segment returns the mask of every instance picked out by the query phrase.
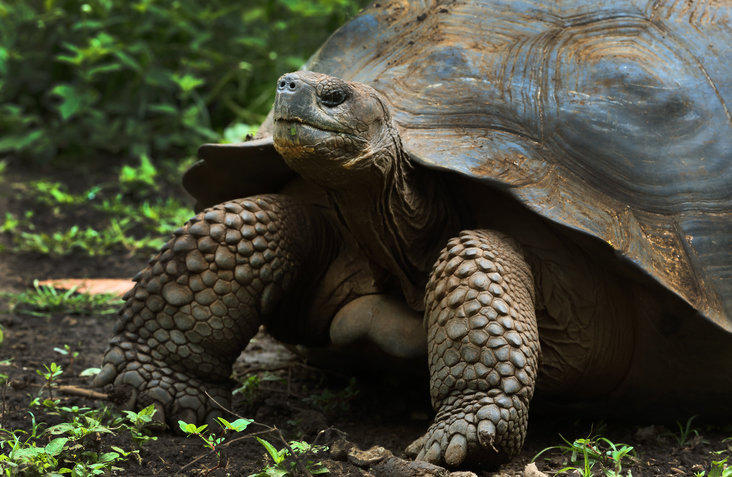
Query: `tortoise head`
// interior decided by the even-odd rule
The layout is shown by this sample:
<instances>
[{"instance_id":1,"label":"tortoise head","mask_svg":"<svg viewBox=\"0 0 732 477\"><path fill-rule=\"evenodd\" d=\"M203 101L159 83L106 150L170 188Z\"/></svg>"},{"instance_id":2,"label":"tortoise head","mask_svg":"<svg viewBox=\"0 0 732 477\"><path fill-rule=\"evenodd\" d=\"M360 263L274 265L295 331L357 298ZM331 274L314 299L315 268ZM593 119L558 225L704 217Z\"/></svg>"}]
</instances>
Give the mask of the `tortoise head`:
<instances>
[{"instance_id":1,"label":"tortoise head","mask_svg":"<svg viewBox=\"0 0 732 477\"><path fill-rule=\"evenodd\" d=\"M398 135L392 124L390 112L384 101L374 89L362 83L348 82L335 77L311 72L300 71L286 74L278 79L276 99L274 105L274 127L273 136L275 148L282 155L289 167L308 179L325 186L335 186L352 182L353 174L375 167L382 171L390 167L385 163L397 157L400 146Z\"/></svg>"}]
</instances>

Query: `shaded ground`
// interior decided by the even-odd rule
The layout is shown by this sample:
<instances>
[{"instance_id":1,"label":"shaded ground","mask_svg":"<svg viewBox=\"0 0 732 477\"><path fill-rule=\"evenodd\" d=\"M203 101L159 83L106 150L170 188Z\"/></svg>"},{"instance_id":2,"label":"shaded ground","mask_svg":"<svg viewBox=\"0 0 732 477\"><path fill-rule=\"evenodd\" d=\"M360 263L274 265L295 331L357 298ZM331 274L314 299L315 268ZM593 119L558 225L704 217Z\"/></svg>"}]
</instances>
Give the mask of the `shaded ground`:
<instances>
[{"instance_id":1,"label":"shaded ground","mask_svg":"<svg viewBox=\"0 0 732 477\"><path fill-rule=\"evenodd\" d=\"M348 439L364 450L378 444L403 457L403 449L426 429L431 418L425 383L387 377L358 376L354 384L350 375L316 369L261 333L245 350L234 371L242 379L255 375L259 376L259 385L235 398L233 408L239 414L282 429L287 439L302 439L312 442L321 430L333 427L347 434ZM10 376L10 384L3 393L0 428L29 428L28 402L40 391L42 380L34 371L55 360L65 368L59 384L88 388L87 378L77 377L83 369L98 366L115 320L114 316L73 316L59 315L43 318L26 316L16 313L2 313L0 322L5 332L5 341L0 350L0 360L12 357L12 365L0 370ZM692 423L699 435L693 434L682 446L674 439L674 419L664 427L647 427L655 423L638 420L631 422L606 422L598 429L604 437L636 447L635 457L623 464L623 476L630 469L634 475L689 475L709 469L710 463L732 455L725 438L732 436L731 423ZM87 277L128 278L146 264L146 257L132 256L89 257L71 256L55 259L37 255L0 253L0 292L17 292L27 288L34 278ZM199 440L163 433L155 441L147 443L140 452L141 461L129 460L119 475L194 475L214 467L217 459L206 453ZM593 427L597 431L600 423L565 415L542 415L533 413L524 452L499 470L504 475L520 475L527 463L542 449L562 443L559 433L569 440L587 436ZM246 437L224 448L228 466L214 475L247 475L263 468L269 461L261 445ZM331 459L325 454L322 459L333 475L364 475L365 471L348 462ZM566 466L567 455L551 452L542 456L537 463L540 470L551 474ZM126 449L135 447L126 436L104 434L93 443L102 449L115 444ZM20 214L23 205L11 197L0 198L0 214L8 210ZM62 395L63 403L90 406L96 405L93 399ZM35 419L50 424L58 422L59 418L34 407ZM65 345L81 353L72 361L52 350ZM0 301L0 310L8 307L6 298ZM329 435L321 435L319 443L327 443ZM479 475L494 475L489 471L477 470ZM339 433L330 431L331 438Z\"/></svg>"}]
</instances>

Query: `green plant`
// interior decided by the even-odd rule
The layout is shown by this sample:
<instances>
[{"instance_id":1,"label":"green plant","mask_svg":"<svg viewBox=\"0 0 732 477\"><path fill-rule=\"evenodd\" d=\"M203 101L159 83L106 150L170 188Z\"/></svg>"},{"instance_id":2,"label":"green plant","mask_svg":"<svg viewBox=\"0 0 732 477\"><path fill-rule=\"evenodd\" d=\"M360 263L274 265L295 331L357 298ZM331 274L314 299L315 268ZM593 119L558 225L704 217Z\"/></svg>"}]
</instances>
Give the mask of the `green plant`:
<instances>
[{"instance_id":1,"label":"green plant","mask_svg":"<svg viewBox=\"0 0 732 477\"><path fill-rule=\"evenodd\" d=\"M55 256L67 255L77 250L91 256L107 255L124 251L132 252L140 250L158 250L165 242L162 238L146 236L138 239L128 234L136 225L127 219L112 219L107 227L99 230L90 227L84 228L74 225L64 231L58 231L50 233L37 233L21 232L14 239L15 251L26 252L32 252Z\"/></svg>"},{"instance_id":2,"label":"green plant","mask_svg":"<svg viewBox=\"0 0 732 477\"><path fill-rule=\"evenodd\" d=\"M128 193L138 194L142 191L148 190L156 185L156 179L158 172L146 153L140 156L140 165L136 167L125 165L121 168L118 179L122 190Z\"/></svg>"},{"instance_id":3,"label":"green plant","mask_svg":"<svg viewBox=\"0 0 732 477\"><path fill-rule=\"evenodd\" d=\"M86 201L85 195L75 195L68 192L63 184L59 182L54 182L44 179L32 181L22 187L28 191L24 195L41 204L53 206L64 205L79 205ZM88 195L93 196L93 191L89 191Z\"/></svg>"},{"instance_id":4,"label":"green plant","mask_svg":"<svg viewBox=\"0 0 732 477\"><path fill-rule=\"evenodd\" d=\"M10 298L12 311L33 316L44 317L59 313L76 314L100 314L104 315L115 313L117 308L122 304L122 300L112 295L100 294L77 293L76 288L65 291L58 291L53 286L40 285L37 279L33 282L34 289L15 294L4 294Z\"/></svg>"},{"instance_id":5,"label":"green plant","mask_svg":"<svg viewBox=\"0 0 732 477\"><path fill-rule=\"evenodd\" d=\"M72 413L72 417L70 422L64 422L48 428L48 432L52 435L65 435L73 440L80 440L91 434L106 433L110 434L113 432L111 428L103 424L101 419L98 416L91 413Z\"/></svg>"},{"instance_id":6,"label":"green plant","mask_svg":"<svg viewBox=\"0 0 732 477\"><path fill-rule=\"evenodd\" d=\"M145 443L151 440L157 440L157 437L149 435L146 431L146 428L149 427L153 420L156 410L154 405L150 405L136 413L128 410L122 411L132 426L127 426L132 438L138 446L142 446Z\"/></svg>"},{"instance_id":7,"label":"green plant","mask_svg":"<svg viewBox=\"0 0 732 477\"><path fill-rule=\"evenodd\" d=\"M48 391L49 399L53 399L53 389L55 386L55 381L63 372L62 368L54 362L49 365L44 364L44 370L36 370L36 373L42 377L43 377L46 382L45 386Z\"/></svg>"},{"instance_id":8,"label":"green plant","mask_svg":"<svg viewBox=\"0 0 732 477\"><path fill-rule=\"evenodd\" d=\"M58 353L69 358L69 367L72 367L75 359L79 356L79 351L72 350L68 344L64 344L62 348L54 347L53 350Z\"/></svg>"},{"instance_id":9,"label":"green plant","mask_svg":"<svg viewBox=\"0 0 732 477\"><path fill-rule=\"evenodd\" d=\"M221 444L226 440L225 436L227 432L242 432L254 421L250 419L240 418L232 422L230 422L223 418L219 417L217 419L225 435L217 435L211 431L206 432L208 425L197 426L192 423L187 423L181 420L178 421L179 426L182 431L189 436L196 436L200 438L204 444L217 458L217 464L214 469L226 466L221 449ZM213 470L209 468L209 472Z\"/></svg>"},{"instance_id":10,"label":"green plant","mask_svg":"<svg viewBox=\"0 0 732 477\"><path fill-rule=\"evenodd\" d=\"M251 0L246 2L186 0L175 1L143 0L116 2L109 0L84 0L28 1L0 0L0 154L24 155L35 160L65 157L90 161L106 155L164 157L190 155L201 142L215 140L228 124L259 124L272 101L274 80L283 72L299 68L305 60L333 30L365 4L367 0Z\"/></svg>"},{"instance_id":11,"label":"green plant","mask_svg":"<svg viewBox=\"0 0 732 477\"><path fill-rule=\"evenodd\" d=\"M33 215L33 211L27 211L25 219L19 219L15 217L16 216L9 212L5 212L5 217L3 222L0 226L0 233L14 233L18 231L20 227L28 223L28 221Z\"/></svg>"},{"instance_id":12,"label":"green plant","mask_svg":"<svg viewBox=\"0 0 732 477\"><path fill-rule=\"evenodd\" d=\"M610 474L620 476L621 474L623 460L632 453L634 453L634 448L623 443L616 444L606 438L601 437L599 440L605 442L610 448L604 452L608 456L614 468L609 472Z\"/></svg>"},{"instance_id":13,"label":"green plant","mask_svg":"<svg viewBox=\"0 0 732 477\"><path fill-rule=\"evenodd\" d=\"M89 435L101 432L112 432L106 427L101 425L100 420L94 417L98 414L86 408L77 408L57 407L56 410L71 415L71 420L45 429L43 424L37 423L34 415L30 412L31 420L30 432L23 430L0 429L0 447L5 453L0 455L0 468L4 468L6 475L46 474L57 475L67 473L74 475L97 475L112 469L111 465L120 455L116 452L98 454L94 452L84 451L84 446L80 441ZM55 436L48 443L44 445L46 435ZM62 463L68 464L74 468L60 467Z\"/></svg>"},{"instance_id":14,"label":"green plant","mask_svg":"<svg viewBox=\"0 0 732 477\"><path fill-rule=\"evenodd\" d=\"M710 462L710 467L708 471L700 471L693 474L697 477L732 477L732 466L727 465L727 458L719 460Z\"/></svg>"},{"instance_id":15,"label":"green plant","mask_svg":"<svg viewBox=\"0 0 732 477\"><path fill-rule=\"evenodd\" d=\"M699 431L691 427L693 420L698 416L692 416L683 424L679 421L675 422L679 431L678 434L669 433L676 441L679 446L683 446L687 444L692 436L699 436Z\"/></svg>"},{"instance_id":16,"label":"green plant","mask_svg":"<svg viewBox=\"0 0 732 477\"><path fill-rule=\"evenodd\" d=\"M564 441L565 445L558 445L545 448L533 457L532 462L536 461L539 457L546 452L557 450L564 454L572 465L565 467L556 472L559 474L574 471L585 477L593 476L593 468L599 463L603 468L607 476L620 477L621 475L623 461L628 459L630 455L634 453L634 448L626 444L614 443L607 438L590 435L585 438L579 438L570 442L560 434L560 438Z\"/></svg>"},{"instance_id":17,"label":"green plant","mask_svg":"<svg viewBox=\"0 0 732 477\"><path fill-rule=\"evenodd\" d=\"M89 256L105 255L123 252L154 251L165 243L165 237L183 224L192 214L190 207L173 197L152 196L152 188L144 183L150 178L135 168L128 169L126 182L94 186L79 194L71 194L62 183L41 180L23 184L14 184L14 189L30 203L44 205L38 210L41 217L50 213L53 217L53 222L66 221L76 222L81 218L79 210L90 209L103 213L94 215L95 223L91 226L76 224L59 231L38 231L31 218L35 214L33 210L28 210L23 218L18 218L7 212L0 231L10 235L12 246L11 250L17 252L31 252L55 256L61 256L80 252ZM118 192L124 185L135 190L135 194ZM140 201L141 196L151 196L148 200ZM137 174L144 179L135 183ZM124 177L124 167L119 177ZM139 184L137 188L129 184Z\"/></svg>"},{"instance_id":18,"label":"green plant","mask_svg":"<svg viewBox=\"0 0 732 477\"><path fill-rule=\"evenodd\" d=\"M299 463L296 459L300 459L300 465L304 466L310 474L315 475L329 473L329 470L320 462L315 458L315 454L326 451L328 446L312 445L303 441L295 441L285 442L285 447L279 450L266 440L256 436L257 441L263 446L274 463L249 477L282 477L295 475L295 469ZM304 462L301 458L305 458Z\"/></svg>"},{"instance_id":19,"label":"green plant","mask_svg":"<svg viewBox=\"0 0 732 477\"><path fill-rule=\"evenodd\" d=\"M30 435L21 430L10 431L0 428L0 433L5 435L0 441L0 449L7 453L0 454L0 470L4 470L5 476L10 476L25 473L47 474L56 469L58 465L58 458L69 438L57 438L52 440L44 446L40 446L32 439L36 436ZM21 438L25 434L25 439Z\"/></svg>"},{"instance_id":20,"label":"green plant","mask_svg":"<svg viewBox=\"0 0 732 477\"><path fill-rule=\"evenodd\" d=\"M241 385L233 390L232 395L240 394L244 401L250 402L254 400L259 391L260 385L260 380L259 376L255 374L246 377L241 383Z\"/></svg>"},{"instance_id":21,"label":"green plant","mask_svg":"<svg viewBox=\"0 0 732 477\"><path fill-rule=\"evenodd\" d=\"M148 418L155 412L149 409L145 409L130 419L131 426L117 415L112 414L107 408L93 409L86 407L59 405L59 400L46 399L43 403L49 414L61 416L63 422L46 428L45 424L37 422L35 415L30 411L30 424L27 429L0 429L0 471L5 475L58 475L69 474L73 476L108 475L112 471L122 470L116 464L134 455L139 459L139 451L127 451L112 445L106 452L99 449L99 434L111 434L118 430L129 430L133 438L139 439ZM52 364L39 373L49 382L53 382L60 374L60 368ZM31 401L31 407L38 401L38 397Z\"/></svg>"}]
</instances>

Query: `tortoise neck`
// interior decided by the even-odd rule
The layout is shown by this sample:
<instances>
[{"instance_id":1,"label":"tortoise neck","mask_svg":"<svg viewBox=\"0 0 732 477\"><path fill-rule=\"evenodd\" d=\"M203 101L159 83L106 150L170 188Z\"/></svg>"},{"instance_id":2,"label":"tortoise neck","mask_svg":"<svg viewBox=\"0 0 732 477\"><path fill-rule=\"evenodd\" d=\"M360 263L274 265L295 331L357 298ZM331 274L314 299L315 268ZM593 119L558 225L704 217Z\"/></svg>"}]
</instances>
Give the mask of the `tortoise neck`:
<instances>
[{"instance_id":1,"label":"tortoise neck","mask_svg":"<svg viewBox=\"0 0 732 477\"><path fill-rule=\"evenodd\" d=\"M400 287L411 308L423 309L423 294L428 274L439 252L450 236L458 232L458 220L450 211L452 207L438 174L413 165L407 154L403 151L399 137L395 135L388 146L380 148L371 162L376 165L363 172L363 176L348 185L330 192L342 222L371 263L377 278L387 287Z\"/></svg>"}]
</instances>

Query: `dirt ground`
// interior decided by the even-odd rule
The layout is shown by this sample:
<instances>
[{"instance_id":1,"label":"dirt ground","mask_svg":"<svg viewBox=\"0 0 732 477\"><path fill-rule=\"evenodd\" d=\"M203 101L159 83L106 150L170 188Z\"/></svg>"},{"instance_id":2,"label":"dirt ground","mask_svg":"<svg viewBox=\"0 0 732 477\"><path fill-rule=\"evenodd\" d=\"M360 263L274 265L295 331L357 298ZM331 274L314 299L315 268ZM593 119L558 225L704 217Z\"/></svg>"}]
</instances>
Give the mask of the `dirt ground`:
<instances>
[{"instance_id":1,"label":"dirt ground","mask_svg":"<svg viewBox=\"0 0 732 477\"><path fill-rule=\"evenodd\" d=\"M242 354L235 368L236 376L262 376L260 387L248 396L235 395L233 408L239 414L281 429L288 439L315 440L321 430L332 428L319 436L319 443L328 444L342 433L362 450L379 444L402 458L404 448L428 427L432 414L424 381L382 376L358 375L354 384L348 371L336 372L317 369L261 332ZM599 425L603 436L635 447L635 456L623 466L623 476L630 470L634 476L651 475L689 475L709 469L710 462L732 455L725 438L732 436L731 422L693 423L699 434L680 446L674 438L676 419L685 422L689 416L670 416L669 423L647 422L636 416L625 422L604 420L602 415L582 418L568 414L532 412L527 442L521 455L499 469L471 469L479 475L520 475L533 456L546 447L561 444L560 434L570 440L585 436ZM25 428L29 426L28 403L41 387L42 379L34 371L53 361L62 365L65 371L59 384L89 388L88 378L77 377L81 370L99 365L116 316L74 316L60 315L42 318L2 312L0 322L5 332L5 342L0 348L0 360L12 357L12 366L0 370L10 376L10 384L3 393L0 428ZM34 279L73 277L128 278L147 263L144 256L81 257L71 256L55 259L30 254L0 253L0 292L18 292L28 288ZM141 461L129 460L119 475L198 475L215 466L215 458L207 453L199 440L162 432L156 441L145 444L141 451ZM264 449L253 439L244 438L225 447L227 466L210 475L247 475L263 468L269 462ZM321 459L332 475L379 475L378 471L361 468L338 455L324 454ZM539 470L552 474L565 466L567 456L551 451L537 460ZM94 444L107 448L110 444L132 449L133 443L126 437L104 434ZM7 210L20 214L22 205L8 197L0 200L0 215ZM65 345L81 352L73 362L52 350ZM95 405L93 399L63 395L64 403L89 406ZM60 419L36 409L36 420L52 425ZM0 309L7 309L7 299L1 299Z\"/></svg>"}]
</instances>

